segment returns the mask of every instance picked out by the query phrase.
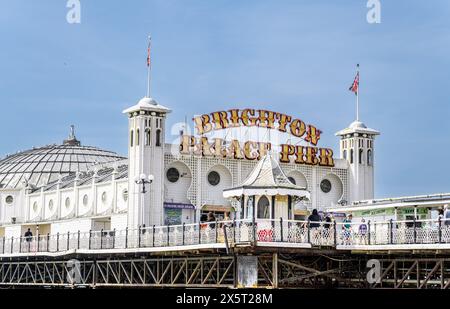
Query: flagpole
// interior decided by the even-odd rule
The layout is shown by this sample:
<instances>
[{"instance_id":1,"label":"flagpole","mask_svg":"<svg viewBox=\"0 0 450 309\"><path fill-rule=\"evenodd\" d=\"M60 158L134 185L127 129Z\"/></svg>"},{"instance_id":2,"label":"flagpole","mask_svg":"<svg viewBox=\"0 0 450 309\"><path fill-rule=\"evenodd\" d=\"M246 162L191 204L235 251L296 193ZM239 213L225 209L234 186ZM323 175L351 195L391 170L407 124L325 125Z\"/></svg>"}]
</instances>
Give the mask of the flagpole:
<instances>
[{"instance_id":1,"label":"flagpole","mask_svg":"<svg viewBox=\"0 0 450 309\"><path fill-rule=\"evenodd\" d=\"M359 87L360 81L359 64L357 64L357 70L358 82L356 94L356 121L359 121Z\"/></svg>"},{"instance_id":2,"label":"flagpole","mask_svg":"<svg viewBox=\"0 0 450 309\"><path fill-rule=\"evenodd\" d=\"M151 75L151 60L150 56L151 48L151 36L149 36L148 39L149 39L148 50L147 67L148 68L147 71L147 97L150 98L150 93Z\"/></svg>"}]
</instances>

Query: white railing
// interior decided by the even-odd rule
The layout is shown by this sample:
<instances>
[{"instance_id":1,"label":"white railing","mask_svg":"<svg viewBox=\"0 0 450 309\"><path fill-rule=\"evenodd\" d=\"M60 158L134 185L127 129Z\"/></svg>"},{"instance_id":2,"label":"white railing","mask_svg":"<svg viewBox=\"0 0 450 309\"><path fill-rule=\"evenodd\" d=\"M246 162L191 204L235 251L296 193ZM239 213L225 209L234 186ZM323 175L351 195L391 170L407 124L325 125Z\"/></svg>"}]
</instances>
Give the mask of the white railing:
<instances>
[{"instance_id":1,"label":"white railing","mask_svg":"<svg viewBox=\"0 0 450 309\"><path fill-rule=\"evenodd\" d=\"M446 244L450 243L450 220L442 219L424 219L420 220L393 220L377 222L357 223L337 223L337 239L336 244L345 246L362 245L373 245L428 244ZM365 228L360 227L365 224Z\"/></svg>"},{"instance_id":2,"label":"white railing","mask_svg":"<svg viewBox=\"0 0 450 309\"><path fill-rule=\"evenodd\" d=\"M241 243L275 243L308 244L315 246L336 246L373 245L424 244L440 244L450 243L450 220L429 220L389 221L361 223L349 222L342 222L338 223L289 220L256 219L255 221L247 220L220 221L204 223L163 226L156 226L133 229L106 231L107 230L21 237L0 238L0 254L51 252L49 253L83 249L88 250L123 249L158 247L172 247L215 244L226 244L230 246Z\"/></svg>"}]
</instances>

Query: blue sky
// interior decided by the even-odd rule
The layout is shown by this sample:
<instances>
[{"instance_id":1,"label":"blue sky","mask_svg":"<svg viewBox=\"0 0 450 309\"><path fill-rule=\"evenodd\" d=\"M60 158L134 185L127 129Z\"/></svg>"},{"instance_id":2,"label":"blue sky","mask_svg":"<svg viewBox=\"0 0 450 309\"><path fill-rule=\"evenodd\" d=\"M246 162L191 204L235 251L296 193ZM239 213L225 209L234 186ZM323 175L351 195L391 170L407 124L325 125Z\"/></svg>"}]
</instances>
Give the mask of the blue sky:
<instances>
[{"instance_id":1,"label":"blue sky","mask_svg":"<svg viewBox=\"0 0 450 309\"><path fill-rule=\"evenodd\" d=\"M198 114L229 108L259 107L288 113L316 125L324 132L320 144L337 150L338 141L334 134L354 120L354 96L348 90L354 76L356 63L361 63L361 119L369 126L382 132L376 143L376 197L443 192L450 192L450 121L450 3L445 0L423 1L381 0L381 24L369 24L366 20L366 0L331 1L307 0L201 0L105 1L81 0L81 24L66 23L67 1L41 0L0 0L0 103L2 108L0 126L0 155L41 145L60 142L67 136L69 124L75 124L77 136L84 144L97 146L126 154L127 120L120 112L146 94L146 37L151 32L153 39L153 95L160 103L174 109L169 119L169 125Z\"/></svg>"}]
</instances>

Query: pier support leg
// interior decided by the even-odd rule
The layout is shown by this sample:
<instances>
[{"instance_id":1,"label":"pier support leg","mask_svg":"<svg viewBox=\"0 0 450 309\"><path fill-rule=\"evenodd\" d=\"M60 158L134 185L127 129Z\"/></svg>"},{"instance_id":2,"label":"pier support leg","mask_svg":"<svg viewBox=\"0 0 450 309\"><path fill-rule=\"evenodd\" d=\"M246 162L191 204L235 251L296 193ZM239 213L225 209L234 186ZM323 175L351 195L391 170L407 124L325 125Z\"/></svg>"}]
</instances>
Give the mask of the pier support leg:
<instances>
[{"instance_id":1,"label":"pier support leg","mask_svg":"<svg viewBox=\"0 0 450 309\"><path fill-rule=\"evenodd\" d=\"M272 273L273 281L272 279L273 284L273 288L278 288L278 253L274 253L272 259Z\"/></svg>"}]
</instances>

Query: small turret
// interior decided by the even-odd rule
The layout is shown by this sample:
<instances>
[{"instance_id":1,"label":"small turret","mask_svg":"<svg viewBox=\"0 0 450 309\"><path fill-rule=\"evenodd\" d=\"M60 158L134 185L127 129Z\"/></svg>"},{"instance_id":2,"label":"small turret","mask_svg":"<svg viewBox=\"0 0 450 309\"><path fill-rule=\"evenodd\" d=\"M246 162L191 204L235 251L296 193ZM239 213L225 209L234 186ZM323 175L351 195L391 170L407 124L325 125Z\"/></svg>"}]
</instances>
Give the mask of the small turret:
<instances>
[{"instance_id":1,"label":"small turret","mask_svg":"<svg viewBox=\"0 0 450 309\"><path fill-rule=\"evenodd\" d=\"M77 146L81 146L81 142L80 141L76 139L75 134L75 126L73 125L71 125L69 135L67 139L63 141L63 144L66 145Z\"/></svg>"}]
</instances>

